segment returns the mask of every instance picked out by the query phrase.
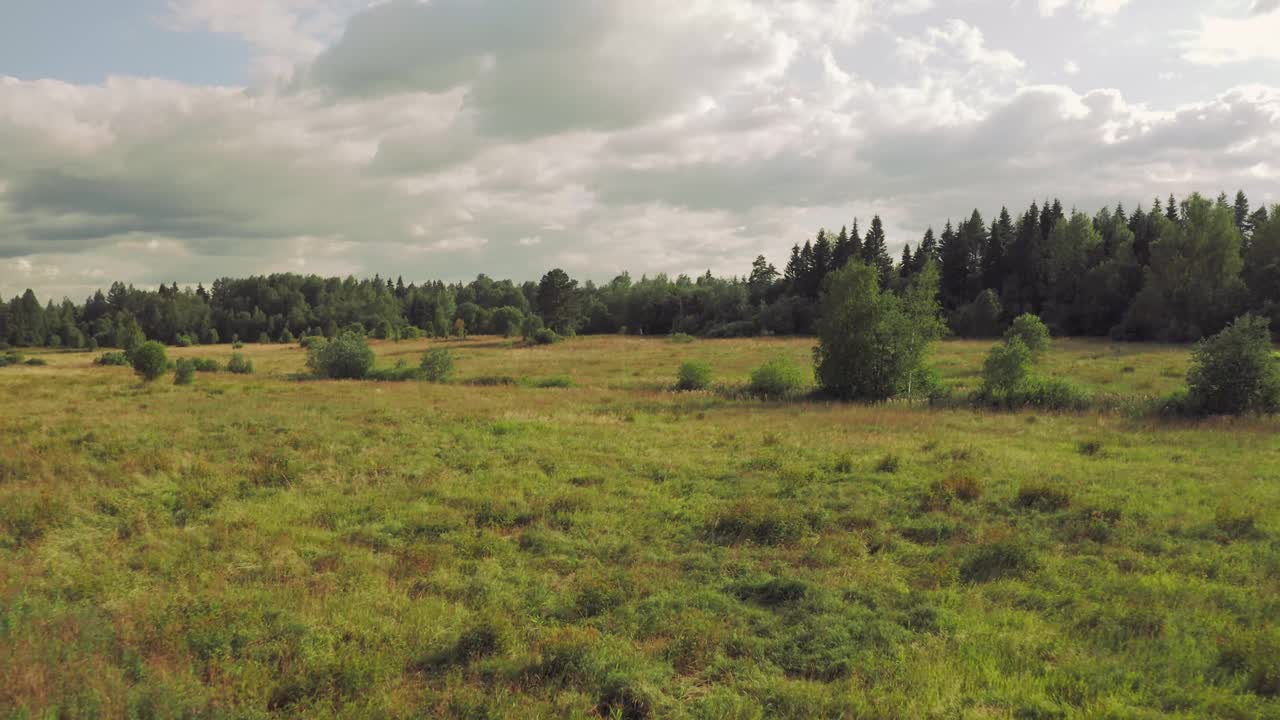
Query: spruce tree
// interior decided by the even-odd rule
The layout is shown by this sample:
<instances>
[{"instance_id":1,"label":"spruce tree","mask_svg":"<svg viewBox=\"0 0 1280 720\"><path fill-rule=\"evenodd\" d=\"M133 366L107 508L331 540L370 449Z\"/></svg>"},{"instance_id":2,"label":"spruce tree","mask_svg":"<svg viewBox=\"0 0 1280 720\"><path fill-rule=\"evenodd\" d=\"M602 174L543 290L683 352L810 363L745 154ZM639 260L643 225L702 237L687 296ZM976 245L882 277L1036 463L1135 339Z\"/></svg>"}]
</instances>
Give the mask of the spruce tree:
<instances>
[{"instance_id":1,"label":"spruce tree","mask_svg":"<svg viewBox=\"0 0 1280 720\"><path fill-rule=\"evenodd\" d=\"M1173 194L1170 193L1165 210L1167 219L1173 222L1177 222L1179 218L1178 204Z\"/></svg>"},{"instance_id":2,"label":"spruce tree","mask_svg":"<svg viewBox=\"0 0 1280 720\"><path fill-rule=\"evenodd\" d=\"M914 271L915 267L915 263L909 243L904 246L903 253L898 270L899 277L908 278Z\"/></svg>"},{"instance_id":3,"label":"spruce tree","mask_svg":"<svg viewBox=\"0 0 1280 720\"><path fill-rule=\"evenodd\" d=\"M887 287L893 272L893 261L887 249L887 242L880 216L876 215L873 219L871 226L862 245L862 258L865 263L876 269L881 283L881 287Z\"/></svg>"},{"instance_id":4,"label":"spruce tree","mask_svg":"<svg viewBox=\"0 0 1280 720\"><path fill-rule=\"evenodd\" d=\"M913 274L921 271L926 263L932 261L936 263L940 262L938 254L938 244L931 226L926 231L919 245L915 254L914 261Z\"/></svg>"},{"instance_id":5,"label":"spruce tree","mask_svg":"<svg viewBox=\"0 0 1280 720\"><path fill-rule=\"evenodd\" d=\"M941 264L940 290L944 306L947 310L954 310L965 304L971 299L968 293L970 271L968 251L962 246L958 233L953 229L952 222L948 220L940 239L939 252Z\"/></svg>"},{"instance_id":6,"label":"spruce tree","mask_svg":"<svg viewBox=\"0 0 1280 720\"><path fill-rule=\"evenodd\" d=\"M1012 220L1007 209L1002 207L999 217L992 225L982 257L982 288L989 288L999 292L1004 288L1007 262L1006 255L1013 241L1015 233Z\"/></svg>"},{"instance_id":7,"label":"spruce tree","mask_svg":"<svg viewBox=\"0 0 1280 720\"><path fill-rule=\"evenodd\" d=\"M833 268L833 262L834 250L827 231L823 229L818 232L816 241L813 247L813 284L815 288L821 288L822 281Z\"/></svg>"},{"instance_id":8,"label":"spruce tree","mask_svg":"<svg viewBox=\"0 0 1280 720\"><path fill-rule=\"evenodd\" d=\"M833 247L832 256L832 264L831 271L833 272L841 268L847 263L851 256L850 247L850 239L847 226L841 228Z\"/></svg>"},{"instance_id":9,"label":"spruce tree","mask_svg":"<svg viewBox=\"0 0 1280 720\"><path fill-rule=\"evenodd\" d=\"M1248 244L1252 234L1252 227L1249 201L1243 190L1239 190L1236 195L1233 207L1235 222L1242 239L1242 246L1245 252L1247 252Z\"/></svg>"}]
</instances>

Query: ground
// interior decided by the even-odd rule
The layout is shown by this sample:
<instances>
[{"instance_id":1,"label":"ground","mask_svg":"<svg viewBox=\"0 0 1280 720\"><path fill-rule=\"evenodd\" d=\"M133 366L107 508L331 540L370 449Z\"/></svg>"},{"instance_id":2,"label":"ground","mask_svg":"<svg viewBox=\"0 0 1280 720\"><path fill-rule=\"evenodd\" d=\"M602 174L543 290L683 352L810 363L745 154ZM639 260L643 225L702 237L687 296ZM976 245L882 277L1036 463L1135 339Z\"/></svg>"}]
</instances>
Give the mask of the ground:
<instances>
[{"instance_id":1,"label":"ground","mask_svg":"<svg viewBox=\"0 0 1280 720\"><path fill-rule=\"evenodd\" d=\"M245 346L258 371L250 376L200 374L193 387L140 383L127 368L95 368L88 353L45 353L50 365L0 370L0 717L412 717L835 718L1280 717L1280 422L1258 419L1169 422L1118 412L1062 414L751 400L724 393L668 392L681 360L703 359L725 385L742 383L751 369L780 354L808 363L812 342L804 339L696 341L607 337L531 349L493 337L451 342L459 374L451 384L301 381L305 355L297 346ZM1040 369L1116 396L1159 395L1183 384L1190 348L1061 340ZM950 383L972 389L989 342L940 343L931 360ZM375 343L381 365L416 361L435 342ZM568 376L570 389L504 384L504 377L540 380ZM171 356L229 358L231 347L171 349Z\"/></svg>"}]
</instances>

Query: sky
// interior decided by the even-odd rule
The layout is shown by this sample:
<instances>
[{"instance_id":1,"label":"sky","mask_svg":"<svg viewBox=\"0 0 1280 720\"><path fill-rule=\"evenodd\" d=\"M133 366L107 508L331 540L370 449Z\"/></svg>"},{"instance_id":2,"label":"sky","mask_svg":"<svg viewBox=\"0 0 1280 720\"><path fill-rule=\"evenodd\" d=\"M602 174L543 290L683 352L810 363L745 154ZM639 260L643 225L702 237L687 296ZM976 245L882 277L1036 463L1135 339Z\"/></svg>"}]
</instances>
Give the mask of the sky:
<instances>
[{"instance_id":1,"label":"sky","mask_svg":"<svg viewBox=\"0 0 1280 720\"><path fill-rule=\"evenodd\" d=\"M467 281L478 274L531 281L556 266L579 278L605 281L621 272L745 275L758 254L782 267L792 243L881 214L893 249L978 208L989 220L1006 204L1015 213L1049 196L1088 213L1121 201L1130 208L1159 196L1246 191L1255 207L1280 200L1280 0L114 0L8 0L0 5L0 296L10 297L32 287L42 297L82 299L116 279L143 287L276 272Z\"/></svg>"}]
</instances>

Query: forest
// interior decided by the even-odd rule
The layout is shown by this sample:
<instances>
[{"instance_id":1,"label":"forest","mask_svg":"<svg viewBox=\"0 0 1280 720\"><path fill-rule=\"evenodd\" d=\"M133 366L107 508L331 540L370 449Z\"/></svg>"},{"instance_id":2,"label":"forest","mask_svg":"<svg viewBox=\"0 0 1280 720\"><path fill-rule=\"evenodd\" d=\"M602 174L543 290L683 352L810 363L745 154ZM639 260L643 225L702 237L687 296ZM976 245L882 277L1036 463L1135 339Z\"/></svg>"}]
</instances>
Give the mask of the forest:
<instances>
[{"instance_id":1,"label":"forest","mask_svg":"<svg viewBox=\"0 0 1280 720\"><path fill-rule=\"evenodd\" d=\"M895 260L879 216L863 232L858 221L838 231L820 230L814 238L793 246L782 271L760 255L745 277L632 277L625 272L604 284L578 281L556 268L537 281L494 280L482 274L469 283L407 282L402 278L341 279L291 274L218 279L209 287L181 288L175 283L148 290L117 282L78 305L69 299L43 304L30 289L0 306L0 342L15 347L129 347L147 339L180 346L236 341L270 343L355 330L381 340L462 334L526 335L544 325L561 334L688 334L714 338L812 334L826 277L853 261L875 268L882 288L902 291L932 258L940 266L939 299L950 331L960 337L981 338L1001 335L1013 319L1027 312L1042 317L1054 334L1142 341L1194 341L1215 333L1244 312L1263 316L1280 332L1280 210L1252 209L1243 190L1232 202L1225 193L1212 200L1195 193L1180 202L1174 196L1128 212L1121 204L1090 215L1065 208L1059 200L1034 203L1016 217L1003 207L990 223L977 210L956 224L948 220L939 234L931 228Z\"/></svg>"}]
</instances>

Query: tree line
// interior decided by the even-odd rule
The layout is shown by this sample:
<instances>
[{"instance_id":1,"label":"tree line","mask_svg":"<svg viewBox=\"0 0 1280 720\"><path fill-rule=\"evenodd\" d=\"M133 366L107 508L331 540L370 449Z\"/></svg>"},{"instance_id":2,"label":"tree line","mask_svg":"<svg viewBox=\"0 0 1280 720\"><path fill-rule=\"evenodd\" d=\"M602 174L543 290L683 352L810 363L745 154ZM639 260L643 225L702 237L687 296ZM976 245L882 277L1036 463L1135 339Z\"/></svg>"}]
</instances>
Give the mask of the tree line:
<instances>
[{"instance_id":1,"label":"tree line","mask_svg":"<svg viewBox=\"0 0 1280 720\"><path fill-rule=\"evenodd\" d=\"M950 332L966 337L999 337L1015 318L1028 313L1042 317L1055 334L1160 341L1191 341L1219 332L1234 318L1250 311L1269 320L1273 332L1280 331L1280 208L1251 210L1246 194L1238 192L1233 202L1225 194L1212 201L1196 193L1180 202L1173 197L1127 211L1121 204L1092 214L1066 210L1058 200L1035 203L1016 216L1003 207L989 225L978 210L958 223L946 222L939 234L932 228L894 260L881 218L873 217L864 234L857 221L838 231L820 230L814 238L793 247L782 272L761 255L745 277L632 277L625 273L604 284L578 281L556 268L534 283L480 277L468 283L405 283L402 278L339 279L291 274L218 279L211 287L179 288L176 283L148 291L118 282L77 304L68 299L42 304L30 289L0 306L0 341L11 346L130 347L148 339L175 345L291 341L304 336L334 337L349 330L384 339L469 333L527 336L544 326L562 334L689 334L710 337L811 334L819 329L822 299L829 276L853 263L869 267L881 288L905 294L929 265L937 265L937 299Z\"/></svg>"}]
</instances>

